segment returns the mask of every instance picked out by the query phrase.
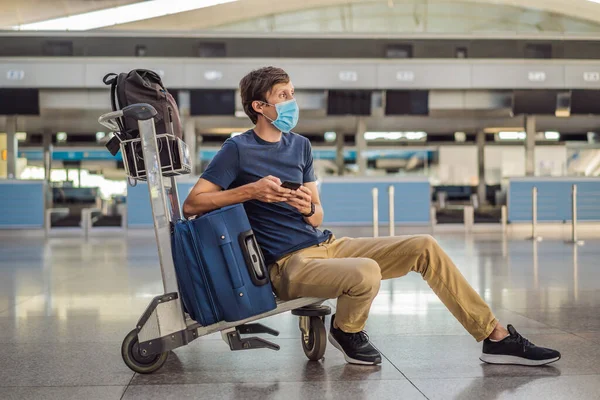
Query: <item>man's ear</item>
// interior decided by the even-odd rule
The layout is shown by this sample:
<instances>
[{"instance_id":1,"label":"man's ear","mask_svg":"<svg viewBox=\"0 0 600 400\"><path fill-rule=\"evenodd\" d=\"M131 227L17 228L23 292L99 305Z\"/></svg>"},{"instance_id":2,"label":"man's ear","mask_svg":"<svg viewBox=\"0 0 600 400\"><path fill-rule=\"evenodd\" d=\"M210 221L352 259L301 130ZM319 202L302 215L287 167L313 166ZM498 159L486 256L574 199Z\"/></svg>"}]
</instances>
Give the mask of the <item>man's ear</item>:
<instances>
[{"instance_id":1,"label":"man's ear","mask_svg":"<svg viewBox=\"0 0 600 400\"><path fill-rule=\"evenodd\" d=\"M252 107L254 111L260 114L264 113L263 112L264 105L263 102L255 100L255 101L252 102Z\"/></svg>"}]
</instances>

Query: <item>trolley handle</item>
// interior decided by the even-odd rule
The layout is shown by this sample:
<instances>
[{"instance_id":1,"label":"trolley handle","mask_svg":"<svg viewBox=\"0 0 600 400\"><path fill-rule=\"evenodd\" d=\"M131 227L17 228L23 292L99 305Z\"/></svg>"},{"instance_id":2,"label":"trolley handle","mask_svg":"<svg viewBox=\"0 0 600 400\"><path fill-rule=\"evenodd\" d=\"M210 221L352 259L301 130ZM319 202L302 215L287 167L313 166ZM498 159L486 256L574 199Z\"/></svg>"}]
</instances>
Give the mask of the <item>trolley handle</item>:
<instances>
[{"instance_id":1,"label":"trolley handle","mask_svg":"<svg viewBox=\"0 0 600 400\"><path fill-rule=\"evenodd\" d=\"M133 119L137 121L150 119L154 117L158 114L156 110L152 105L145 103L137 103L125 107L121 110L115 111L101 115L98 120L99 123L114 131L119 131L119 127L115 120L124 117Z\"/></svg>"}]
</instances>

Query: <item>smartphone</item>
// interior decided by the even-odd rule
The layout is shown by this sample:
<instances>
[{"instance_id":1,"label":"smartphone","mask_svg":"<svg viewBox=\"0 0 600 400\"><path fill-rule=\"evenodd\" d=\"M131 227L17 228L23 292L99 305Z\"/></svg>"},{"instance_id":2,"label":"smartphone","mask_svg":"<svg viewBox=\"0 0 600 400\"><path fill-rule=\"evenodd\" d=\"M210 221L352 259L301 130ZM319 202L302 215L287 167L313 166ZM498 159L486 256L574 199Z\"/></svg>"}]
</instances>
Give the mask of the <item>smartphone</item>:
<instances>
[{"instance_id":1,"label":"smartphone","mask_svg":"<svg viewBox=\"0 0 600 400\"><path fill-rule=\"evenodd\" d=\"M284 181L281 185L281 187L292 190L297 190L303 185L300 183L292 182L288 181Z\"/></svg>"}]
</instances>

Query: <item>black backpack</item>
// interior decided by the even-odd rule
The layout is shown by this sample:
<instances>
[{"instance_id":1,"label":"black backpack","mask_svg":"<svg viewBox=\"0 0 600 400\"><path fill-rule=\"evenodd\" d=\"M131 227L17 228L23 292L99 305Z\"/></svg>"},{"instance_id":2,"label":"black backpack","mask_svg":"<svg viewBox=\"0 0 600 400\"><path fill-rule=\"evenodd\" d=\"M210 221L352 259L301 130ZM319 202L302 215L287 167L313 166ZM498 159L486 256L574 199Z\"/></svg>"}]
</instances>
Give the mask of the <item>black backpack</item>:
<instances>
[{"instance_id":1,"label":"black backpack","mask_svg":"<svg viewBox=\"0 0 600 400\"><path fill-rule=\"evenodd\" d=\"M153 71L141 69L136 69L126 73L109 73L103 79L104 84L111 86L111 103L113 112L119 110L129 105L139 103L146 103L152 105L158 113L154 118L156 134L170 134L182 139L182 130L179 112L175 99L164 86L159 75ZM138 125L136 120L122 117L116 120L121 132L114 132L115 136L105 145L113 156L119 152L119 142L139 137Z\"/></svg>"}]
</instances>

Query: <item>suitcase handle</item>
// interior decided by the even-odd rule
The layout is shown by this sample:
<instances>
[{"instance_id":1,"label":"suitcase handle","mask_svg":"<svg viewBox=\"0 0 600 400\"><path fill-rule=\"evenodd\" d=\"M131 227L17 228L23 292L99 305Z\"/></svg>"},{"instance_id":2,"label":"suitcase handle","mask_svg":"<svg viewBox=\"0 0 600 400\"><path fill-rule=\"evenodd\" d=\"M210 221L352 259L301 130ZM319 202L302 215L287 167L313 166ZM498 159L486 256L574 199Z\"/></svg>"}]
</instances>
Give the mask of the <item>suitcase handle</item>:
<instances>
[{"instance_id":1,"label":"suitcase handle","mask_svg":"<svg viewBox=\"0 0 600 400\"><path fill-rule=\"evenodd\" d=\"M269 278L263 255L261 250L256 240L256 238L252 230L242 232L239 236L239 243L243 253L249 273L253 283L257 286L262 286L269 283Z\"/></svg>"},{"instance_id":2,"label":"suitcase handle","mask_svg":"<svg viewBox=\"0 0 600 400\"><path fill-rule=\"evenodd\" d=\"M238 289L243 286L243 282L238 267L237 262L232 249L231 242L221 245L222 252L226 261L227 267L234 289Z\"/></svg>"}]
</instances>

